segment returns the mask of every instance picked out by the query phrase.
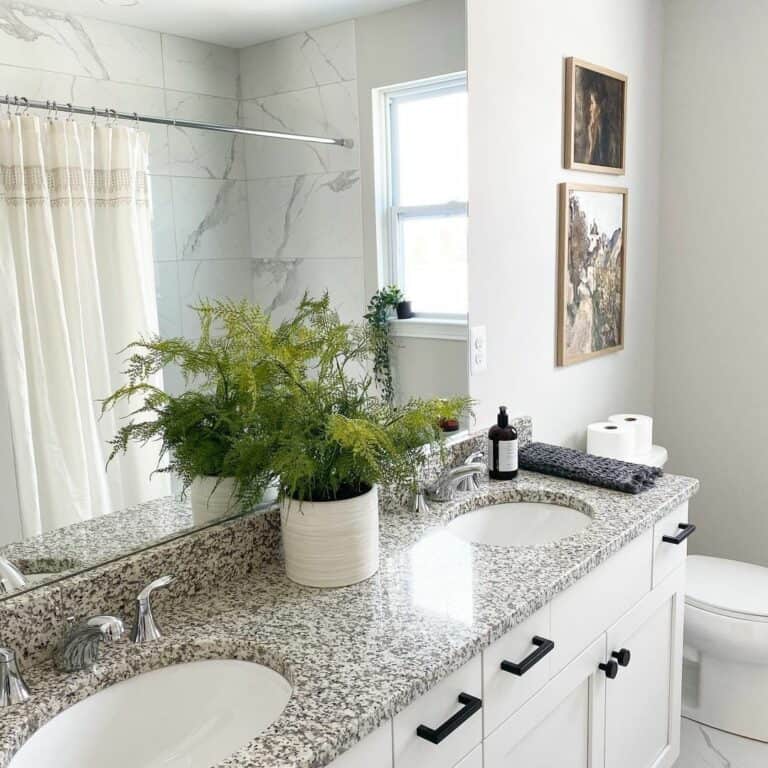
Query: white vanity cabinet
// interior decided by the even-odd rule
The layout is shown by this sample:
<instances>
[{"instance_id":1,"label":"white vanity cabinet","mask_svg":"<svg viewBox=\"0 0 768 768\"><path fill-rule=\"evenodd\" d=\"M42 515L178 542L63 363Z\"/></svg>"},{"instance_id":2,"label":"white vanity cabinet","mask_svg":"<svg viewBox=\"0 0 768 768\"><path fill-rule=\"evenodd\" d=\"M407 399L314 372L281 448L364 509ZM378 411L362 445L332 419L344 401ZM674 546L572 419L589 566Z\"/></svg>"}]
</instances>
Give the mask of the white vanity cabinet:
<instances>
[{"instance_id":1,"label":"white vanity cabinet","mask_svg":"<svg viewBox=\"0 0 768 768\"><path fill-rule=\"evenodd\" d=\"M622 768L671 768L679 753L684 603L687 505L681 506L489 647L479 656L445 679L371 736L368 750L362 743L332 764L334 768ZM437 745L417 736L418 725L447 722L465 707L457 699L460 692L482 698L482 710L463 720ZM341 762L355 751L356 760Z\"/></svg>"}]
</instances>

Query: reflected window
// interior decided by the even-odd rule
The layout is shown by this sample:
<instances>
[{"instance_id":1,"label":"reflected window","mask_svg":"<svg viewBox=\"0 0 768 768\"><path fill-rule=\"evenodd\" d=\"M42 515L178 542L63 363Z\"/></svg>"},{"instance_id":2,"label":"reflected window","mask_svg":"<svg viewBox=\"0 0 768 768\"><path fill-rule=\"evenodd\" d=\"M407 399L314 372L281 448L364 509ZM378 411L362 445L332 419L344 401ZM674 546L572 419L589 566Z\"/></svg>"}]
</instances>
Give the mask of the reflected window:
<instances>
[{"instance_id":1,"label":"reflected window","mask_svg":"<svg viewBox=\"0 0 768 768\"><path fill-rule=\"evenodd\" d=\"M377 165L382 282L399 285L419 316L449 318L465 317L467 312L467 228L468 206L467 121L467 74L462 73L380 90L381 121L379 161Z\"/></svg>"}]
</instances>

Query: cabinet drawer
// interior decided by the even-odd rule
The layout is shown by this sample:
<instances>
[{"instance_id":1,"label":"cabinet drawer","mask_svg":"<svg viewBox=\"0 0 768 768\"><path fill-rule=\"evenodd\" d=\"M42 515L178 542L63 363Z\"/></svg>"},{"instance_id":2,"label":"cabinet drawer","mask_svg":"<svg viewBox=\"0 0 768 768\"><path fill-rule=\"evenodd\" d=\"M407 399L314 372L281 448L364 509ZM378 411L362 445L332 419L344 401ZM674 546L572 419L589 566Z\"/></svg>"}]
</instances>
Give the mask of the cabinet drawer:
<instances>
[{"instance_id":1,"label":"cabinet drawer","mask_svg":"<svg viewBox=\"0 0 768 768\"><path fill-rule=\"evenodd\" d=\"M553 674L561 669L609 626L636 604L651 590L651 563L653 531L648 530L628 544L602 564L555 598L551 604L551 631L555 646L550 658L551 670Z\"/></svg>"},{"instance_id":2,"label":"cabinet drawer","mask_svg":"<svg viewBox=\"0 0 768 768\"><path fill-rule=\"evenodd\" d=\"M664 537L677 538L686 535L686 529L680 527L688 524L688 503L686 502L669 515L657 522L654 529L653 570L653 587L662 582L667 576L684 563L687 553L687 539L683 539L680 545L663 541Z\"/></svg>"},{"instance_id":3,"label":"cabinet drawer","mask_svg":"<svg viewBox=\"0 0 768 768\"><path fill-rule=\"evenodd\" d=\"M546 683L550 676L551 652L547 651L547 642L557 642L551 635L550 606L548 604L483 651L483 710L484 732L486 736L505 720ZM522 668L509 670L509 662L516 664L523 662ZM502 662L506 662L507 670L502 669Z\"/></svg>"},{"instance_id":4,"label":"cabinet drawer","mask_svg":"<svg viewBox=\"0 0 768 768\"><path fill-rule=\"evenodd\" d=\"M388 721L352 747L329 764L328 768L392 768L392 720Z\"/></svg>"},{"instance_id":5,"label":"cabinet drawer","mask_svg":"<svg viewBox=\"0 0 768 768\"><path fill-rule=\"evenodd\" d=\"M452 768L482 741L482 710L477 711L462 722L438 743L434 743L416 734L420 725L436 731L461 711L470 711L471 704L459 702L459 694L466 694L475 699L481 699L482 692L481 656L478 655L394 717L393 721L394 735L394 763L397 768Z\"/></svg>"}]
</instances>

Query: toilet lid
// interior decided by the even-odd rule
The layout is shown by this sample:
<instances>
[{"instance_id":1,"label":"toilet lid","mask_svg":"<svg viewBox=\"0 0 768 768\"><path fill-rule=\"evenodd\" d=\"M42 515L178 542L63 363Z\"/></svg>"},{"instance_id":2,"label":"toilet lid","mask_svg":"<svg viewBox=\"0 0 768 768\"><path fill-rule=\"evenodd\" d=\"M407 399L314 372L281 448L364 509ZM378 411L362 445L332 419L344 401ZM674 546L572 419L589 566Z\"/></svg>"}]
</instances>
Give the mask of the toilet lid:
<instances>
[{"instance_id":1,"label":"toilet lid","mask_svg":"<svg viewBox=\"0 0 768 768\"><path fill-rule=\"evenodd\" d=\"M768 568L737 561L713 557L692 555L687 558L686 602L690 605L712 612L740 618L768 621Z\"/></svg>"}]
</instances>

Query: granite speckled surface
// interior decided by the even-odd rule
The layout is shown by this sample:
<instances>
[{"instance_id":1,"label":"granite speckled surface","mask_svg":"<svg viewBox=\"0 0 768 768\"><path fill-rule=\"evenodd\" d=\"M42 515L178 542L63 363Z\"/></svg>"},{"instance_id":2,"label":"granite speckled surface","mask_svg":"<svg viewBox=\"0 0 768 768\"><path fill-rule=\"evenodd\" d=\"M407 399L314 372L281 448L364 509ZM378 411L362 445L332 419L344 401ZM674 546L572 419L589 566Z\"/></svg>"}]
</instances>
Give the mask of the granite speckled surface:
<instances>
[{"instance_id":1,"label":"granite speckled surface","mask_svg":"<svg viewBox=\"0 0 768 768\"><path fill-rule=\"evenodd\" d=\"M45 664L29 669L28 677L35 694L30 704L6 709L0 720L0 768L6 768L12 754L30 733L61 710L110 683L165 664L203 658L233 657L257 660L286 675L294 690L284 714L259 736L221 764L221 768L313 768L324 765L397 712L697 492L697 480L667 475L648 491L636 497L524 472L517 480L489 485L419 516L390 514L381 518L381 568L374 577L356 586L326 591L299 586L286 579L279 557L265 558L245 576L218 579L215 587L176 595L155 612L167 636L159 643L138 648L122 643L109 647L94 672L62 677ZM542 501L574 506L590 515L592 523L579 534L539 547L509 548L469 544L445 531L445 524L456 516L484 504L517 500Z\"/></svg>"},{"instance_id":2,"label":"granite speckled surface","mask_svg":"<svg viewBox=\"0 0 768 768\"><path fill-rule=\"evenodd\" d=\"M189 503L178 500L171 495L99 517L47 532L0 548L0 554L11 560L26 574L50 574L54 575L94 565L138 550L193 527L192 513Z\"/></svg>"}]
</instances>

